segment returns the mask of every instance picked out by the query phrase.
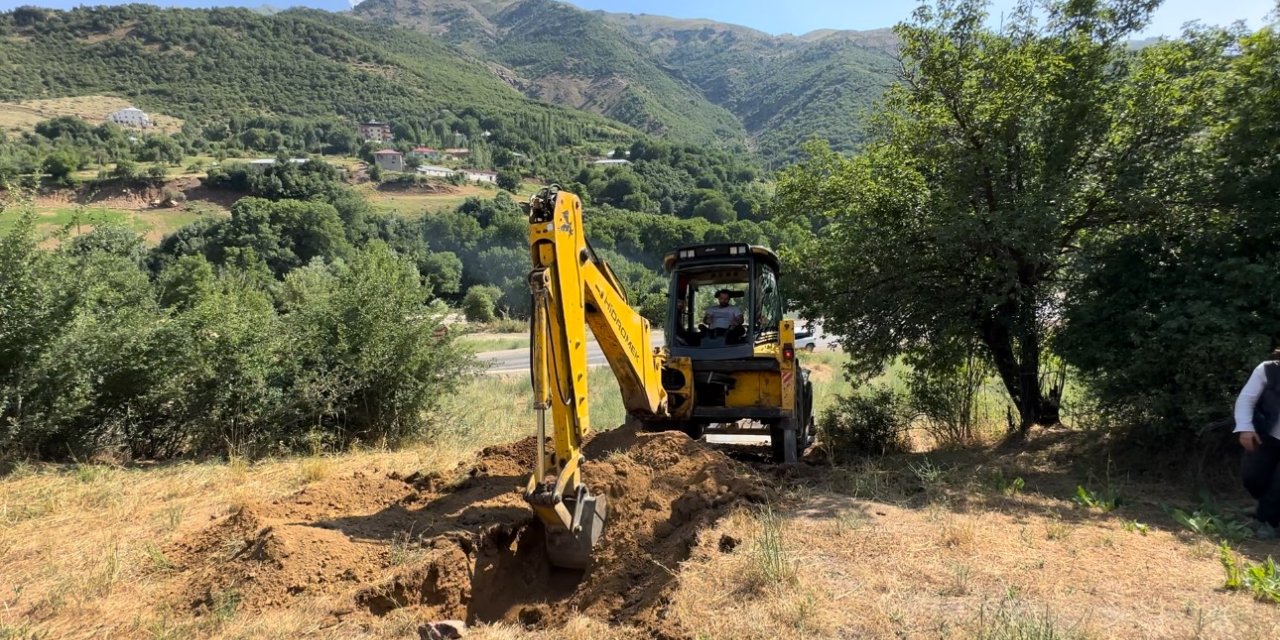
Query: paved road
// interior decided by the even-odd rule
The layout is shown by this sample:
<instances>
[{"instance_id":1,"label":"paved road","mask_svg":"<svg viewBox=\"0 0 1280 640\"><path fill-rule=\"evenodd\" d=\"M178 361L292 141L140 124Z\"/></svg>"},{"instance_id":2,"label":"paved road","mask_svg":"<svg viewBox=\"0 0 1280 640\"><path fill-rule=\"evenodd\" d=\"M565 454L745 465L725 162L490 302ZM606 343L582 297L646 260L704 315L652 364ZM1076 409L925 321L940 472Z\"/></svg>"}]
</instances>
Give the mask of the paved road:
<instances>
[{"instance_id":1,"label":"paved road","mask_svg":"<svg viewBox=\"0 0 1280 640\"><path fill-rule=\"evenodd\" d=\"M527 373L529 368L529 348L518 348L516 349L480 353L476 355L480 361L489 365L486 374L504 374ZM607 365L607 361L596 341L590 340L587 344L588 366L594 367ZM816 342L818 348L825 349L834 347L834 340L829 336L821 334L821 326L815 326L819 336ZM654 331L651 335L652 346L661 348L665 343L663 332Z\"/></svg>"},{"instance_id":2,"label":"paved road","mask_svg":"<svg viewBox=\"0 0 1280 640\"><path fill-rule=\"evenodd\" d=\"M486 373L493 374L504 374L525 373L529 372L529 348L519 348L509 350L478 353L477 357L480 361L489 365ZM593 340L587 342L587 351L588 367L607 366L607 361L598 344ZM661 332L654 332L651 336L652 347L660 347L665 344L664 337Z\"/></svg>"}]
</instances>

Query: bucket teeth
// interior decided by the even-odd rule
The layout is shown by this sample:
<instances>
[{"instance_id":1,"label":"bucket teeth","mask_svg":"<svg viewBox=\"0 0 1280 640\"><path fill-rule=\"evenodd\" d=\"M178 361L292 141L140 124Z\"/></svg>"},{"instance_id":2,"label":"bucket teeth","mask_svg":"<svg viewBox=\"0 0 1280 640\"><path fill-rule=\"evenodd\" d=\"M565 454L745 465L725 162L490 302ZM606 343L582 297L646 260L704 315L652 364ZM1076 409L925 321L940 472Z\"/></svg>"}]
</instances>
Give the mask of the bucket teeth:
<instances>
[{"instance_id":1,"label":"bucket teeth","mask_svg":"<svg viewBox=\"0 0 1280 640\"><path fill-rule=\"evenodd\" d=\"M593 495L585 491L573 507L572 525L568 528L548 527L546 538L546 547L550 563L554 566L568 569L585 570L590 564L592 550L602 534L607 516L607 501L605 495Z\"/></svg>"}]
</instances>

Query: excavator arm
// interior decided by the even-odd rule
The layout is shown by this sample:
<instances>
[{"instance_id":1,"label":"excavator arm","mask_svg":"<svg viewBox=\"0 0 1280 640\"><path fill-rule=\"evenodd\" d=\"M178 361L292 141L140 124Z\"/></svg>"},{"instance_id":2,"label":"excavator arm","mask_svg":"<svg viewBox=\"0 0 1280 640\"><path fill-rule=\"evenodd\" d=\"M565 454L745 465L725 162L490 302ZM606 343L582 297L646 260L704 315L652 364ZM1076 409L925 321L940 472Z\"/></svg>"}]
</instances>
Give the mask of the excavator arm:
<instances>
[{"instance_id":1,"label":"excavator arm","mask_svg":"<svg viewBox=\"0 0 1280 640\"><path fill-rule=\"evenodd\" d=\"M552 185L532 197L528 205L530 249L533 268L529 276L532 298L531 321L531 375L538 428L535 466L524 495L545 527L549 559L557 566L580 569L589 565L591 549L602 533L607 514L606 496L592 493L582 477L583 443L589 431L587 328L591 330L619 384L628 414L638 417L661 416L667 413L667 397L661 383L664 355L652 347L649 323L628 304L622 285L607 264L592 251L583 231L581 199Z\"/></svg>"}]
</instances>

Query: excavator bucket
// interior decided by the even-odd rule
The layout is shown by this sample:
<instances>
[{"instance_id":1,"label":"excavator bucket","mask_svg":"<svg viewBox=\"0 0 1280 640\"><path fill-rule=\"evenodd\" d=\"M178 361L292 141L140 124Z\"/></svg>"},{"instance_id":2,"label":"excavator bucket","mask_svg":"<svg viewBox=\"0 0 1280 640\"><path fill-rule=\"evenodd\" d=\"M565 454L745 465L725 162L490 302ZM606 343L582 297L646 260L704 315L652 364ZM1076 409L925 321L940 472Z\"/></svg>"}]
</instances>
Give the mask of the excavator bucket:
<instances>
[{"instance_id":1,"label":"excavator bucket","mask_svg":"<svg viewBox=\"0 0 1280 640\"><path fill-rule=\"evenodd\" d=\"M583 487L573 505L573 518L570 528L547 527L546 546L549 561L554 566L568 569L585 570L590 564L592 550L602 534L607 516L607 497L601 494L592 495Z\"/></svg>"}]
</instances>

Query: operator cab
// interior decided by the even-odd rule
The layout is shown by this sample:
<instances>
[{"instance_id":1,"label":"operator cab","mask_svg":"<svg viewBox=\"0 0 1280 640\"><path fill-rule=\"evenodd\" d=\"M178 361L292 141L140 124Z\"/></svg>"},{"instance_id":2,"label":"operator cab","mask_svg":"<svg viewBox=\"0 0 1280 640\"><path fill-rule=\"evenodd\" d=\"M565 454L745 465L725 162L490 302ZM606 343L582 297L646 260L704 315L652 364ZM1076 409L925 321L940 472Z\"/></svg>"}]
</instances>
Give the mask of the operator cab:
<instances>
[{"instance_id":1,"label":"operator cab","mask_svg":"<svg viewBox=\"0 0 1280 640\"><path fill-rule=\"evenodd\" d=\"M687 356L700 360L721 360L753 358L756 346L777 341L779 323L782 319L783 304L779 289L779 262L776 254L764 247L741 244L709 244L684 247L665 254L664 265L671 278L666 338L668 349L672 356Z\"/></svg>"}]
</instances>

